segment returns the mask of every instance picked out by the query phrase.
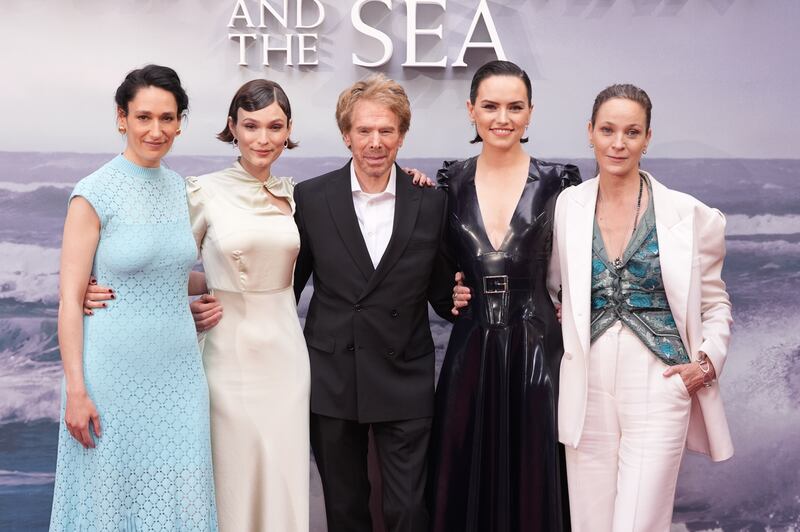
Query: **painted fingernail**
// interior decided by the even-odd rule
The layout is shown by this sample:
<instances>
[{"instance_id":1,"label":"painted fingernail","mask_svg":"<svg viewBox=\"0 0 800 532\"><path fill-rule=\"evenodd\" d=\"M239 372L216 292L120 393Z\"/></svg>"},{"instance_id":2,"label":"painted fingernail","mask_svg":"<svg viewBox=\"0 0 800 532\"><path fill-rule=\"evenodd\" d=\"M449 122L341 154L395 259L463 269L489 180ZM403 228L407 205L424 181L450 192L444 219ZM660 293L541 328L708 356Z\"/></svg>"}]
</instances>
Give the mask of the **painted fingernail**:
<instances>
[{"instance_id":1,"label":"painted fingernail","mask_svg":"<svg viewBox=\"0 0 800 532\"><path fill-rule=\"evenodd\" d=\"M91 285L96 285L97 283L98 282L94 279L91 279L90 282Z\"/></svg>"},{"instance_id":2,"label":"painted fingernail","mask_svg":"<svg viewBox=\"0 0 800 532\"><path fill-rule=\"evenodd\" d=\"M115 299L115 295L112 293L110 297L112 300Z\"/></svg>"},{"instance_id":3,"label":"painted fingernail","mask_svg":"<svg viewBox=\"0 0 800 532\"><path fill-rule=\"evenodd\" d=\"M109 289L108 291L109 293L113 293L113 289Z\"/></svg>"},{"instance_id":4,"label":"painted fingernail","mask_svg":"<svg viewBox=\"0 0 800 532\"><path fill-rule=\"evenodd\" d=\"M102 303L102 307L105 308L107 307L107 304L106 303Z\"/></svg>"}]
</instances>

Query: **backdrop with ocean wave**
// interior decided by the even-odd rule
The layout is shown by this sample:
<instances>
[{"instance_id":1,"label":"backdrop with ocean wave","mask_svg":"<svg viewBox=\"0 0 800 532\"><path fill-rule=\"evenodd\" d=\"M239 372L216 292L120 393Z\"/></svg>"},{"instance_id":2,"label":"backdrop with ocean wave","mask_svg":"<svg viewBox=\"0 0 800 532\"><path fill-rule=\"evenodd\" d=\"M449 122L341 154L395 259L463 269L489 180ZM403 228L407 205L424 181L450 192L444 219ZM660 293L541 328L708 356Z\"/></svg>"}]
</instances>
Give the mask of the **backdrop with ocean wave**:
<instances>
[{"instance_id":1,"label":"backdrop with ocean wave","mask_svg":"<svg viewBox=\"0 0 800 532\"><path fill-rule=\"evenodd\" d=\"M675 508L675 530L800 530L800 512L800 348L800 184L800 160L658 159L646 160L643 166L669 187L687 192L727 213L728 254L724 274L734 305L735 328L729 359L721 382L737 454L727 462L716 465L693 455L684 460ZM45 531L49 520L62 375L56 333L59 246L67 198L75 182L111 158L112 154L40 153L0 152L0 530ZM276 173L302 180L342 165L344 158L300 158L288 156L281 160ZM200 174L228 165L229 157L168 157L167 164L183 175ZM324 530L321 493L317 480L312 478L312 530ZM450 327L432 315L439 366L447 341ZM434 175L441 161L431 159L401 159L401 163ZM584 178L592 175L593 161L577 160ZM298 308L304 319L310 288Z\"/></svg>"}]
</instances>

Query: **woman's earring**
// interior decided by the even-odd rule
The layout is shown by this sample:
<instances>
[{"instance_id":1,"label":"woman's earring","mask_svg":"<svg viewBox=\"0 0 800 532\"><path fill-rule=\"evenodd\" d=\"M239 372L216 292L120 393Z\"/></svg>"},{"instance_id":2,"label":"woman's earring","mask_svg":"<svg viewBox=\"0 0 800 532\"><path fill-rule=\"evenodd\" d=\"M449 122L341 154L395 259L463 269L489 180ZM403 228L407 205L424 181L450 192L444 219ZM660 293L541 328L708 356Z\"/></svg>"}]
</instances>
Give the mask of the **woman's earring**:
<instances>
[{"instance_id":1,"label":"woman's earring","mask_svg":"<svg viewBox=\"0 0 800 532\"><path fill-rule=\"evenodd\" d=\"M238 147L238 145L239 143L237 138L234 138L232 142L232 143L234 147Z\"/></svg>"},{"instance_id":2,"label":"woman's earring","mask_svg":"<svg viewBox=\"0 0 800 532\"><path fill-rule=\"evenodd\" d=\"M646 146L643 150L642 155L643 153L643 155L647 153L647 149Z\"/></svg>"},{"instance_id":3,"label":"woman's earring","mask_svg":"<svg viewBox=\"0 0 800 532\"><path fill-rule=\"evenodd\" d=\"M182 133L182 129L180 128L178 128L175 133L176 136L180 135Z\"/></svg>"},{"instance_id":4,"label":"woman's earring","mask_svg":"<svg viewBox=\"0 0 800 532\"><path fill-rule=\"evenodd\" d=\"M124 126L120 125L118 128L119 133L124 135L126 132L126 128Z\"/></svg>"},{"instance_id":5,"label":"woman's earring","mask_svg":"<svg viewBox=\"0 0 800 532\"><path fill-rule=\"evenodd\" d=\"M589 144L590 149L594 149L594 144L592 143Z\"/></svg>"},{"instance_id":6,"label":"woman's earring","mask_svg":"<svg viewBox=\"0 0 800 532\"><path fill-rule=\"evenodd\" d=\"M289 144L289 142L288 138L284 141L283 146L284 148L288 148Z\"/></svg>"}]
</instances>

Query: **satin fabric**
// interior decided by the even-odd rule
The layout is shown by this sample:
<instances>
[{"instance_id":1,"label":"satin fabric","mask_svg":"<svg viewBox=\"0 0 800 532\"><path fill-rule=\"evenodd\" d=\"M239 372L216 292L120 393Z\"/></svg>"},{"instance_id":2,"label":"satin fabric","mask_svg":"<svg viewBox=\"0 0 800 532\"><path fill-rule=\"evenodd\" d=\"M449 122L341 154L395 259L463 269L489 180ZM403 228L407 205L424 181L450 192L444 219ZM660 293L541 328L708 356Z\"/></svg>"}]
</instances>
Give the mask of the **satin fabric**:
<instances>
[{"instance_id":1,"label":"satin fabric","mask_svg":"<svg viewBox=\"0 0 800 532\"><path fill-rule=\"evenodd\" d=\"M438 383L430 457L429 497L434 532L557 532L568 529L563 453L556 436L556 406L558 391L558 374L562 351L560 328L546 288L546 273L550 252L554 206L557 195L565 186L579 182L578 168L531 160L528 178L504 240L497 251L490 244L481 217L474 181L476 158L447 164L439 173L439 182L448 191L448 238L451 251L473 293L469 308L463 311L454 326ZM508 292L496 292L504 283L496 277L484 280L485 276L508 276Z\"/></svg>"},{"instance_id":2,"label":"satin fabric","mask_svg":"<svg viewBox=\"0 0 800 532\"><path fill-rule=\"evenodd\" d=\"M264 184L249 174L236 162L232 168L199 177L186 178L192 227L200 251L209 288L223 305L224 315L220 323L204 335L202 353L210 394L211 438L220 532L276 531L307 532L309 524L309 409L310 377L308 353L298 318L292 281L300 240L293 217L280 211L267 194L287 199L294 212L292 179L271 176Z\"/></svg>"}]
</instances>

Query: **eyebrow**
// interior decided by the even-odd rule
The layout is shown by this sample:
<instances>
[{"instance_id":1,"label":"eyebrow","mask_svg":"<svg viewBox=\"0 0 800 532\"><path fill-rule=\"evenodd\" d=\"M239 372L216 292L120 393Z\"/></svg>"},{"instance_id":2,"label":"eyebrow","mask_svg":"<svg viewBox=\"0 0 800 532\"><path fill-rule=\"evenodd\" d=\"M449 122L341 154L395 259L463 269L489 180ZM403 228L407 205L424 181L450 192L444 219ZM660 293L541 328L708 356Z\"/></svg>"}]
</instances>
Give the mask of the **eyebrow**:
<instances>
[{"instance_id":1,"label":"eyebrow","mask_svg":"<svg viewBox=\"0 0 800 532\"><path fill-rule=\"evenodd\" d=\"M600 122L596 125L618 125L618 124L614 122L609 120L604 120L606 121ZM642 124L636 123L632 123L625 125L621 127L643 127Z\"/></svg>"},{"instance_id":2,"label":"eyebrow","mask_svg":"<svg viewBox=\"0 0 800 532\"><path fill-rule=\"evenodd\" d=\"M132 114L148 115L153 116L155 113L147 109L134 109ZM177 114L176 112L172 111L167 111L162 113L161 112L160 116L176 116Z\"/></svg>"},{"instance_id":3,"label":"eyebrow","mask_svg":"<svg viewBox=\"0 0 800 532\"><path fill-rule=\"evenodd\" d=\"M522 100L517 100L515 101L509 102L509 105L519 104L524 105L525 102ZM482 98L481 103L487 103L498 104L498 102L488 99L483 99Z\"/></svg>"}]
</instances>

